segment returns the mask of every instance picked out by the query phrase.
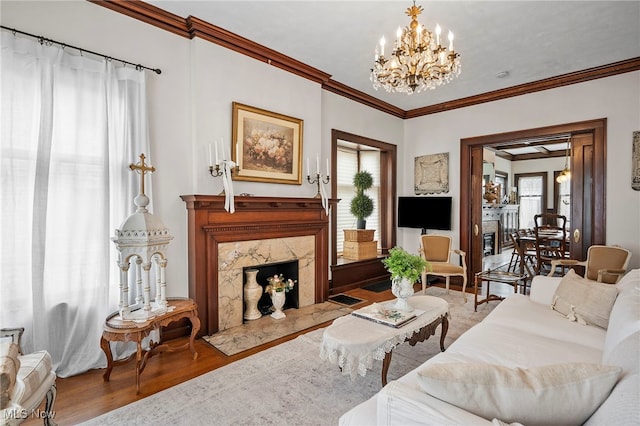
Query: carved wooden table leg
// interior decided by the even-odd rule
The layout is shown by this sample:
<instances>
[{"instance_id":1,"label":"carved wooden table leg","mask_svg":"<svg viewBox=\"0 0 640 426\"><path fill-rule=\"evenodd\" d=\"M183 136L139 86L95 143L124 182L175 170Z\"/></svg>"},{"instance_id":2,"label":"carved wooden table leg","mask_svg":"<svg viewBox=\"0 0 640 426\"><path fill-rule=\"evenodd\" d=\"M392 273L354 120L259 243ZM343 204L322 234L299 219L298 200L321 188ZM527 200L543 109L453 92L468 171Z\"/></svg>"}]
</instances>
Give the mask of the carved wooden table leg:
<instances>
[{"instance_id":1,"label":"carved wooden table leg","mask_svg":"<svg viewBox=\"0 0 640 426\"><path fill-rule=\"evenodd\" d=\"M431 336L435 334L436 329L440 324L442 328L440 342L440 347L441 351L445 351L444 342L448 329L448 321L447 314L445 314L429 324L422 327L418 331L414 332L412 336L405 339L411 346L415 346L418 342L422 342L426 340ZM387 384L387 374L391 361L393 349L385 354L382 367L381 379L383 387Z\"/></svg>"},{"instance_id":2,"label":"carved wooden table leg","mask_svg":"<svg viewBox=\"0 0 640 426\"><path fill-rule=\"evenodd\" d=\"M441 352L445 351L444 341L447 333L449 324L448 317L445 315L442 319L441 329L441 333L440 346Z\"/></svg>"},{"instance_id":3,"label":"carved wooden table leg","mask_svg":"<svg viewBox=\"0 0 640 426\"><path fill-rule=\"evenodd\" d=\"M197 359L198 354L195 349L194 342L196 336L200 328L200 321L198 315L197 310L192 313L190 320L192 325L192 329L189 341L189 347L191 352L193 356L193 360Z\"/></svg>"},{"instance_id":4,"label":"carved wooden table leg","mask_svg":"<svg viewBox=\"0 0 640 426\"><path fill-rule=\"evenodd\" d=\"M381 379L383 388L387 383L387 373L390 365L393 349L385 354L385 357L383 361L382 370L382 377Z\"/></svg>"},{"instance_id":5,"label":"carved wooden table leg","mask_svg":"<svg viewBox=\"0 0 640 426\"><path fill-rule=\"evenodd\" d=\"M107 360L107 368L103 376L103 381L107 382L109 381L111 372L113 368L113 358L111 350L109 341L103 337L105 336L101 337L100 345L106 356Z\"/></svg>"}]
</instances>

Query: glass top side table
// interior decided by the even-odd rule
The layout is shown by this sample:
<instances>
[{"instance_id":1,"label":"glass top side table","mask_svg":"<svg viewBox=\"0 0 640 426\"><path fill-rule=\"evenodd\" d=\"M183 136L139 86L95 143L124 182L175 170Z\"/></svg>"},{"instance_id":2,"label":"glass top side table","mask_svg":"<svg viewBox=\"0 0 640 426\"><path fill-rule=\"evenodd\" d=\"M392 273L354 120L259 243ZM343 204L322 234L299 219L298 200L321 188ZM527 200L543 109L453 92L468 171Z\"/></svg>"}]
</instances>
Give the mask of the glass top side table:
<instances>
[{"instance_id":1,"label":"glass top side table","mask_svg":"<svg viewBox=\"0 0 640 426\"><path fill-rule=\"evenodd\" d=\"M502 301L504 297L491 294L490 289L490 285L491 281L512 285L514 289L514 293L517 293L518 286L521 286L522 290L522 294L526 294L526 286L528 275L494 270L489 270L476 273L474 279L474 311L477 311L478 305L496 300ZM486 294L486 298L479 300L478 295L479 289L482 285L482 281L486 281L487 289Z\"/></svg>"}]
</instances>

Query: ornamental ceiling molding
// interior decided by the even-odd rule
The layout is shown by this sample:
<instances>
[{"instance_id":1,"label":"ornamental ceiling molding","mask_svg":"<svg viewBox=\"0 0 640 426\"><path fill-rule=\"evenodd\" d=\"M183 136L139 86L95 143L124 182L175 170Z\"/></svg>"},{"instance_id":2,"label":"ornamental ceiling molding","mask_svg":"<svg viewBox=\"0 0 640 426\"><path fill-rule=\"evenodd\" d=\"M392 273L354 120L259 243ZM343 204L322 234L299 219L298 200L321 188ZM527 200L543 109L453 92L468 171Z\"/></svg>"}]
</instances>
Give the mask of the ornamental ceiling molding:
<instances>
[{"instance_id":1,"label":"ornamental ceiling molding","mask_svg":"<svg viewBox=\"0 0 640 426\"><path fill-rule=\"evenodd\" d=\"M278 52L192 16L183 18L140 0L87 0L93 3L189 39L198 37L256 59L320 84L323 89L334 93L370 107L403 119L408 119L480 104L550 89L640 70L640 57L562 75L442 103L405 111L358 90L331 79L331 75L314 68Z\"/></svg>"}]
</instances>

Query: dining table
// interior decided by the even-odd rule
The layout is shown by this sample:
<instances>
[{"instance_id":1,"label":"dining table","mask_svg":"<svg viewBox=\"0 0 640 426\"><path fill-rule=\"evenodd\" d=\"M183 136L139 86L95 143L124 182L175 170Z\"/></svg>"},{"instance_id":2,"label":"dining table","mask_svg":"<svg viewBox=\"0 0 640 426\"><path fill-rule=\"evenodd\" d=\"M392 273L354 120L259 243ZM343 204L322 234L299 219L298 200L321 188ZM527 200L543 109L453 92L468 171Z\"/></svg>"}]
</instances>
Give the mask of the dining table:
<instances>
[{"instance_id":1,"label":"dining table","mask_svg":"<svg viewBox=\"0 0 640 426\"><path fill-rule=\"evenodd\" d=\"M526 272L531 277L532 277L540 272L536 263L532 271L531 266L526 262L526 251L532 249L537 251L538 240L535 234L529 234L527 235L520 235L516 240L518 244L515 248L517 249L520 259L520 274L524 274ZM554 230L550 230L548 231L544 230L539 232L541 236L548 240L556 240L561 241L564 237L566 246L569 244L569 235L565 232Z\"/></svg>"}]
</instances>

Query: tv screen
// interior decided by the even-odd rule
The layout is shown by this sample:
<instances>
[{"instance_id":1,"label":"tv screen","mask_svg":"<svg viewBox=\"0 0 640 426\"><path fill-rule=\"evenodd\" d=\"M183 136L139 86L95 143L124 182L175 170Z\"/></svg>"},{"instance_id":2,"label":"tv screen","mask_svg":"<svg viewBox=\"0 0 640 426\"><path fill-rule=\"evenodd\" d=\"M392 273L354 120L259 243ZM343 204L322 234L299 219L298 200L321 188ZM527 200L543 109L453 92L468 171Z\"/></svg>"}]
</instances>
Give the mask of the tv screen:
<instances>
[{"instance_id":1,"label":"tv screen","mask_svg":"<svg viewBox=\"0 0 640 426\"><path fill-rule=\"evenodd\" d=\"M398 197L398 227L415 228L422 229L424 233L427 230L451 230L452 202L452 197Z\"/></svg>"}]
</instances>

